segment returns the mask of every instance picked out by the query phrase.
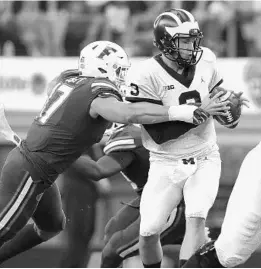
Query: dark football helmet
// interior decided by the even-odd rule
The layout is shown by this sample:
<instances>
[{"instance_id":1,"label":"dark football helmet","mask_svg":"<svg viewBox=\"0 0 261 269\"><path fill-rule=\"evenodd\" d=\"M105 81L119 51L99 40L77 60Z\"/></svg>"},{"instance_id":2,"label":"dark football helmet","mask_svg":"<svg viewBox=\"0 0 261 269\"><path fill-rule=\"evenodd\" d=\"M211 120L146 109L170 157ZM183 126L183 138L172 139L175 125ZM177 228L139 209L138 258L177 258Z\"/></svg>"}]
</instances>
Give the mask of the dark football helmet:
<instances>
[{"instance_id":1,"label":"dark football helmet","mask_svg":"<svg viewBox=\"0 0 261 269\"><path fill-rule=\"evenodd\" d=\"M177 62L180 66L185 67L196 65L200 59L202 55L203 51L200 46L200 42L203 36L195 19L191 13L183 9L171 9L160 14L156 19L154 23L154 45L170 60ZM189 49L183 49L179 47L179 42L180 38L194 38L193 50ZM191 57L187 59L182 58L180 51L191 51Z\"/></svg>"}]
</instances>

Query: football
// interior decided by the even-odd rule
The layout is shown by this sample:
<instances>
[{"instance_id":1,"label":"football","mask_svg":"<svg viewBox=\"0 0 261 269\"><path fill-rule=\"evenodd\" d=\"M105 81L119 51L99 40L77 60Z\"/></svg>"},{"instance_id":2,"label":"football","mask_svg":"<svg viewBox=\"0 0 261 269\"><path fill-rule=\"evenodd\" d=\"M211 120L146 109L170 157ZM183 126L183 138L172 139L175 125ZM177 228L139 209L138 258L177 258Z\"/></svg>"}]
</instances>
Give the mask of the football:
<instances>
[{"instance_id":1,"label":"football","mask_svg":"<svg viewBox=\"0 0 261 269\"><path fill-rule=\"evenodd\" d=\"M227 105L231 108L228 111L228 116L216 115L212 117L219 122L222 125L228 128L232 129L236 127L239 121L241 114L242 110L241 109L241 103L240 99L233 91L224 89L225 88L220 87L216 87L211 93L210 97L214 96L214 95L220 91L223 91L224 94L219 97L219 101L224 101L228 100L231 102Z\"/></svg>"}]
</instances>

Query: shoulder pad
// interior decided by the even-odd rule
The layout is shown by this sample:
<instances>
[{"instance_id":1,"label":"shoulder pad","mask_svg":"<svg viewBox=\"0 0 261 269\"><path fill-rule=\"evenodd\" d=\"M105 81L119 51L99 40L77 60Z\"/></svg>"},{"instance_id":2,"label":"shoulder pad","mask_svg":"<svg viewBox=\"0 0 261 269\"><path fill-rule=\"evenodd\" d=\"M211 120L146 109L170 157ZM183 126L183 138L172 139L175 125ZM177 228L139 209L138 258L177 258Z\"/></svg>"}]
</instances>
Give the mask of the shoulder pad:
<instances>
[{"instance_id":1,"label":"shoulder pad","mask_svg":"<svg viewBox=\"0 0 261 269\"><path fill-rule=\"evenodd\" d=\"M106 78L95 78L91 85L91 88L108 88L118 91L118 89L116 85L108 79Z\"/></svg>"},{"instance_id":2,"label":"shoulder pad","mask_svg":"<svg viewBox=\"0 0 261 269\"><path fill-rule=\"evenodd\" d=\"M88 84L88 79L87 77L77 76L69 76L71 77L67 77L64 81L64 83L71 87L78 87L78 86L86 83L87 82Z\"/></svg>"},{"instance_id":3,"label":"shoulder pad","mask_svg":"<svg viewBox=\"0 0 261 269\"><path fill-rule=\"evenodd\" d=\"M91 90L93 93L97 93L98 96L101 97L105 98L110 97L115 97L117 100L122 101L122 96L121 96L117 87L114 83L109 80L105 78L95 78L91 85Z\"/></svg>"},{"instance_id":4,"label":"shoulder pad","mask_svg":"<svg viewBox=\"0 0 261 269\"><path fill-rule=\"evenodd\" d=\"M124 125L115 129L113 133L111 135L104 148L104 153L107 154L111 153L111 152L127 150L132 150L141 146L142 146L141 134L141 130L140 127L133 125Z\"/></svg>"},{"instance_id":5,"label":"shoulder pad","mask_svg":"<svg viewBox=\"0 0 261 269\"><path fill-rule=\"evenodd\" d=\"M142 77L147 78L145 77L150 77L151 75L157 67L157 63L154 57L148 59L142 60L136 63L135 68L131 69L131 67L129 72L130 74L129 76L131 76L131 74L133 71L135 76ZM135 77L132 78L135 80Z\"/></svg>"},{"instance_id":6,"label":"shoulder pad","mask_svg":"<svg viewBox=\"0 0 261 269\"><path fill-rule=\"evenodd\" d=\"M80 72L76 69L68 69L70 70L66 70L61 73L50 82L47 87L47 95L49 96L51 93L54 87L59 83L64 83L64 82L69 84L69 86L75 86L70 84L72 84L75 82L74 80L80 81L78 80ZM69 81L72 80L74 81Z\"/></svg>"},{"instance_id":7,"label":"shoulder pad","mask_svg":"<svg viewBox=\"0 0 261 269\"><path fill-rule=\"evenodd\" d=\"M202 60L203 60L207 62L215 62L216 60L216 56L209 48L203 47L202 46L203 52L201 61Z\"/></svg>"},{"instance_id":8,"label":"shoulder pad","mask_svg":"<svg viewBox=\"0 0 261 269\"><path fill-rule=\"evenodd\" d=\"M59 78L64 80L65 79L71 76L79 76L80 74L80 72L76 69L68 69L70 70L66 70L62 72L59 76Z\"/></svg>"},{"instance_id":9,"label":"shoulder pad","mask_svg":"<svg viewBox=\"0 0 261 269\"><path fill-rule=\"evenodd\" d=\"M136 84L140 84L148 79L150 79L151 75L152 73L153 75L156 65L157 67L157 62L153 59L155 58L148 58L150 59L140 60L136 61L129 70L128 73L128 79L130 82L134 82Z\"/></svg>"}]
</instances>

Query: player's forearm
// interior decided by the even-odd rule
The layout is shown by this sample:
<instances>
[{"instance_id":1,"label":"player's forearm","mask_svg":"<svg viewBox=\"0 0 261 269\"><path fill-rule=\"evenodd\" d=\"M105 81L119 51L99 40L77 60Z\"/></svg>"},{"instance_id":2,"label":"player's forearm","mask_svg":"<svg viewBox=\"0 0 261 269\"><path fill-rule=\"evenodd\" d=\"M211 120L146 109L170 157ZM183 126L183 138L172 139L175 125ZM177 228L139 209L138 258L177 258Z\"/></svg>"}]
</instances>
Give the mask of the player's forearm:
<instances>
[{"instance_id":1,"label":"player's forearm","mask_svg":"<svg viewBox=\"0 0 261 269\"><path fill-rule=\"evenodd\" d=\"M99 167L99 172L103 179L104 178L108 178L115 175L121 171L121 167L120 169L108 166L104 166L97 161L97 163Z\"/></svg>"},{"instance_id":2,"label":"player's forearm","mask_svg":"<svg viewBox=\"0 0 261 269\"><path fill-rule=\"evenodd\" d=\"M122 168L119 164L114 162L112 164L111 159L106 156L105 156L101 158L96 162L90 159L89 157L85 156L81 156L81 157L71 165L71 169L74 169L76 173L80 174L81 178L85 178L90 179L96 181L112 176L116 174L122 170Z\"/></svg>"},{"instance_id":3,"label":"player's forearm","mask_svg":"<svg viewBox=\"0 0 261 269\"><path fill-rule=\"evenodd\" d=\"M100 169L100 168L95 161L91 160L90 158L85 156L82 156L76 160L71 166L70 169L73 169L75 173L77 173L81 178L85 178L88 180L92 180L97 181L103 178L105 178L104 177Z\"/></svg>"},{"instance_id":4,"label":"player's forearm","mask_svg":"<svg viewBox=\"0 0 261 269\"><path fill-rule=\"evenodd\" d=\"M197 107L193 106L186 105L178 106L170 106L172 107L157 105L143 102L139 103L129 104L128 109L124 111L126 115L125 117L128 121L128 123L151 124L159 123L163 122L172 121L178 121L193 122L193 113Z\"/></svg>"},{"instance_id":5,"label":"player's forearm","mask_svg":"<svg viewBox=\"0 0 261 269\"><path fill-rule=\"evenodd\" d=\"M94 116L99 115L111 122L116 122L126 124L136 123L139 124L152 124L170 121L183 121L192 123L193 121L194 112L197 108L196 106L183 104L185 105L171 106L172 107L154 104L146 102L138 102L126 104L118 101L114 98L96 98L92 103L90 115Z\"/></svg>"},{"instance_id":6,"label":"player's forearm","mask_svg":"<svg viewBox=\"0 0 261 269\"><path fill-rule=\"evenodd\" d=\"M138 103L128 104L128 109L125 110L126 117L129 123L149 124L153 124L161 122L165 122L169 121L169 115L168 113L169 107L160 105L152 104L144 102L140 102L142 103Z\"/></svg>"},{"instance_id":7,"label":"player's forearm","mask_svg":"<svg viewBox=\"0 0 261 269\"><path fill-rule=\"evenodd\" d=\"M89 155L91 159L95 161L99 160L103 155L104 157L103 147L104 149L105 144L108 139L107 137L105 138L104 139L104 135L102 139L99 143L94 144L91 148L87 150L87 154Z\"/></svg>"}]
</instances>

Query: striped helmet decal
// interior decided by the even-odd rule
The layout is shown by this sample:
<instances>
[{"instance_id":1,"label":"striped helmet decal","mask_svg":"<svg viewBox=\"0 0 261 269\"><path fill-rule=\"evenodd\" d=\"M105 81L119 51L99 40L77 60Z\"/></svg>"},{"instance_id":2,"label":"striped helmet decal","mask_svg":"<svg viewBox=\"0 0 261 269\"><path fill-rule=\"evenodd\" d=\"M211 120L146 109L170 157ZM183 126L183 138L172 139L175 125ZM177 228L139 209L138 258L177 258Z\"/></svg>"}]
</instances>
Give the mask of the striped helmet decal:
<instances>
[{"instance_id":1,"label":"striped helmet decal","mask_svg":"<svg viewBox=\"0 0 261 269\"><path fill-rule=\"evenodd\" d=\"M165 15L165 16L169 16L173 18L178 24L179 25L183 24L182 23L178 16L174 14L171 12L165 12L161 14L156 18L156 19L154 23L154 26L155 28L158 21L161 17Z\"/></svg>"},{"instance_id":2,"label":"striped helmet decal","mask_svg":"<svg viewBox=\"0 0 261 269\"><path fill-rule=\"evenodd\" d=\"M175 9L180 12L179 13L181 17L181 21L183 22L187 21L194 22L195 20L195 19L191 13L183 9Z\"/></svg>"},{"instance_id":3,"label":"striped helmet decal","mask_svg":"<svg viewBox=\"0 0 261 269\"><path fill-rule=\"evenodd\" d=\"M170 11L167 11L160 14L156 19L154 23L154 27L156 27L156 25L159 19L163 16L167 16L171 17L177 22L178 26L185 22L195 22L195 19L191 13L183 9L174 9L179 12L179 15L177 15Z\"/></svg>"}]
</instances>

